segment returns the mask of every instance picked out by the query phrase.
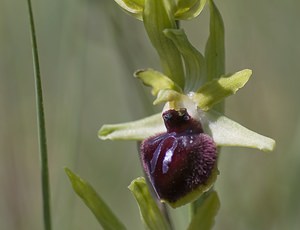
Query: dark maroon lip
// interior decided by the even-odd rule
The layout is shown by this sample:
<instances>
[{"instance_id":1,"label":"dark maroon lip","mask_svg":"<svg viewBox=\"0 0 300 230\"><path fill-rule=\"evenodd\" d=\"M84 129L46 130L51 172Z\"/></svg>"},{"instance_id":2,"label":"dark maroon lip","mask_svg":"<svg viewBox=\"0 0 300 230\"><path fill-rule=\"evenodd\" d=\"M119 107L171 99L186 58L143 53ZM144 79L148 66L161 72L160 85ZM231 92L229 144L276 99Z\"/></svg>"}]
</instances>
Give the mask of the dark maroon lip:
<instances>
[{"instance_id":1,"label":"dark maroon lip","mask_svg":"<svg viewBox=\"0 0 300 230\"><path fill-rule=\"evenodd\" d=\"M159 198L171 202L175 202L179 199L187 195L201 185L205 184L211 175L217 159L216 148L214 141L211 137L204 133L200 122L194 119L188 114L186 109L164 111L163 116L167 132L156 135L147 139L142 142L140 151L143 167L153 186Z\"/></svg>"}]
</instances>

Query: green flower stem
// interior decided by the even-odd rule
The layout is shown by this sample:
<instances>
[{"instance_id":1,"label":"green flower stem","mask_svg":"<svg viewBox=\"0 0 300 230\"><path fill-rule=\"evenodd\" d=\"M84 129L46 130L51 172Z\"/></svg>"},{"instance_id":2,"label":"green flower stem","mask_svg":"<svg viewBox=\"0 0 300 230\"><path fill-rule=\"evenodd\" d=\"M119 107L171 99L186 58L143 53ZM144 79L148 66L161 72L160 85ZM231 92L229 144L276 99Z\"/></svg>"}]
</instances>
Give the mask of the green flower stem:
<instances>
[{"instance_id":1,"label":"green flower stem","mask_svg":"<svg viewBox=\"0 0 300 230\"><path fill-rule=\"evenodd\" d=\"M40 70L37 42L34 23L34 18L33 16L31 0L27 0L29 14L30 26L30 30L32 46L32 51L34 72L35 84L36 98L37 118L39 145L40 160L41 174L42 192L43 206L44 230L51 230L51 222L50 199L50 191L48 166L47 147L46 131L45 124L45 120L43 104L42 86Z\"/></svg>"}]
</instances>

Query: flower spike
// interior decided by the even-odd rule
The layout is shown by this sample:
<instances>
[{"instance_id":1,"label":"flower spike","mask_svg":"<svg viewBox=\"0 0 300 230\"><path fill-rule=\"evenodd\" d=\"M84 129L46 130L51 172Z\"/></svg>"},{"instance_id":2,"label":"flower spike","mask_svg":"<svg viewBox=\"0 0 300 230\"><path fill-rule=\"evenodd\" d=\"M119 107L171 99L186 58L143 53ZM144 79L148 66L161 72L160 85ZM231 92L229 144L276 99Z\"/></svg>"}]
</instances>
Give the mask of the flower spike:
<instances>
[{"instance_id":1,"label":"flower spike","mask_svg":"<svg viewBox=\"0 0 300 230\"><path fill-rule=\"evenodd\" d=\"M135 140L142 141L139 152L143 168L158 198L175 208L193 201L211 188L217 178L218 172L217 165L218 155L217 151L219 146L240 146L259 149L265 151L272 151L275 146L275 141L248 129L223 115L224 98L234 94L246 84L252 74L252 70L246 69L230 74L225 74L224 24L220 13L212 0L207 0L209 6L210 12L210 18L209 37L205 49L205 55L201 54L188 40L184 30L180 29L176 20L193 18L201 12L205 4L206 0L114 0L130 14L143 21L147 33L152 44L158 53L162 67L162 73L151 69L138 70L134 75L145 85L151 87L151 94L157 98L153 101L154 105L166 103L162 112L136 121L102 126L98 134L99 138L105 140Z\"/></svg>"}]
</instances>

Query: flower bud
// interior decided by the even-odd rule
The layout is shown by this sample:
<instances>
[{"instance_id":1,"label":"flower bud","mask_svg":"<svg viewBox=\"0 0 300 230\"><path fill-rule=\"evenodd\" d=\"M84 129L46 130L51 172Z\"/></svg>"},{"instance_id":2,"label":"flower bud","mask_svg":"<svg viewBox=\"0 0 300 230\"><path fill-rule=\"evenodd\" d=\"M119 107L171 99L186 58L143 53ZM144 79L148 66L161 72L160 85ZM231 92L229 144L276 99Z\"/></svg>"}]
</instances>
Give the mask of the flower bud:
<instances>
[{"instance_id":1,"label":"flower bud","mask_svg":"<svg viewBox=\"0 0 300 230\"><path fill-rule=\"evenodd\" d=\"M161 200L167 202L173 207L177 207L193 201L210 188L215 180L218 173L216 165L217 157L216 146L212 138L208 135L204 133L200 122L194 119L187 113L186 109L176 110L172 109L163 113L163 117L167 132L156 135L147 139L142 142L140 151L143 167L154 189Z\"/></svg>"}]
</instances>

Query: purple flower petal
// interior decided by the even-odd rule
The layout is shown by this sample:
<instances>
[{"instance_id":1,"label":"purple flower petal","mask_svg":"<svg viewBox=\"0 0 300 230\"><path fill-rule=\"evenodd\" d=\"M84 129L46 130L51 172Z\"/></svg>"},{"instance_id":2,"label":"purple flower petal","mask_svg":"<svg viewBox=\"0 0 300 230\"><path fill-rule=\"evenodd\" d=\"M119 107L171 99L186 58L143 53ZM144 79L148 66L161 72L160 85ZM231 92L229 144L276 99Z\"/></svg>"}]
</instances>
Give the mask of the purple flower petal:
<instances>
[{"instance_id":1,"label":"purple flower petal","mask_svg":"<svg viewBox=\"0 0 300 230\"><path fill-rule=\"evenodd\" d=\"M203 133L202 127L200 123L189 116L185 109L178 110L180 111L172 110L166 111L163 116L168 133L163 133L147 139L142 142L140 151L143 167L151 182L159 198L170 203L174 203L193 192L200 186L206 185L215 167L217 159L216 146L212 138L208 135Z\"/></svg>"}]
</instances>

